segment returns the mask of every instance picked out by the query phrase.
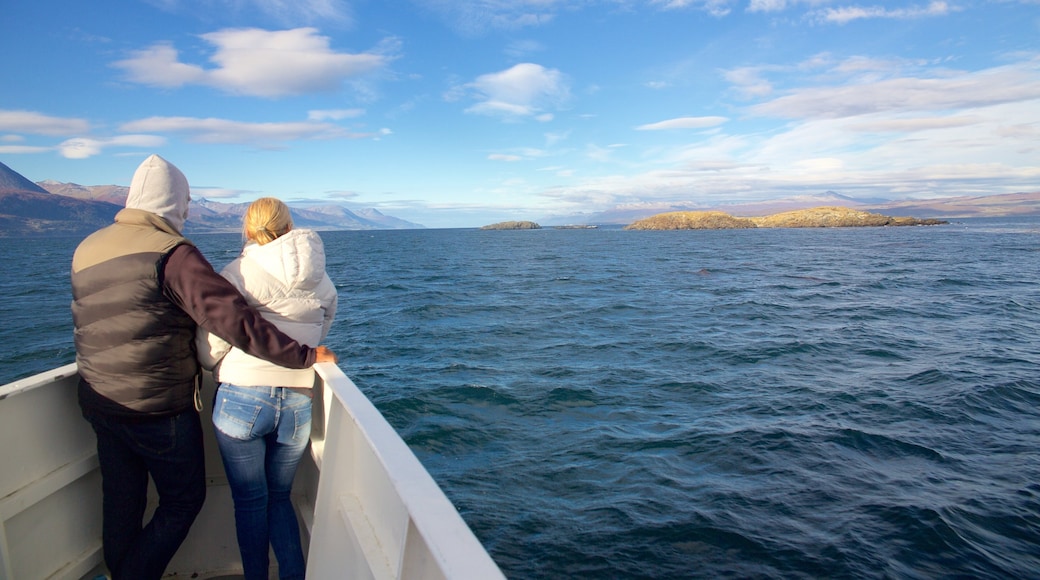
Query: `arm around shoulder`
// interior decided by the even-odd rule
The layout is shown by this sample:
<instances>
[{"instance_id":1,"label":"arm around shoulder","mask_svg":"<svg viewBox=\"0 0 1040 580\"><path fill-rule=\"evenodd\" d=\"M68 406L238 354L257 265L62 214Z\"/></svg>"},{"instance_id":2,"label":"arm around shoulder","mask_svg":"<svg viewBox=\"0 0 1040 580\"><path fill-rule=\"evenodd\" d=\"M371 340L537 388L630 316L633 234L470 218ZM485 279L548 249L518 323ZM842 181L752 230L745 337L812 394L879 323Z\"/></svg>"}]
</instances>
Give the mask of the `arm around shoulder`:
<instances>
[{"instance_id":1,"label":"arm around shoulder","mask_svg":"<svg viewBox=\"0 0 1040 580\"><path fill-rule=\"evenodd\" d=\"M249 305L239 291L227 280L215 272L209 263L194 246L182 245L172 252L163 269L163 287L167 297L181 308L201 327L234 346L254 356L288 368L307 368L315 362L314 349L297 341L286 335Z\"/></svg>"}]
</instances>

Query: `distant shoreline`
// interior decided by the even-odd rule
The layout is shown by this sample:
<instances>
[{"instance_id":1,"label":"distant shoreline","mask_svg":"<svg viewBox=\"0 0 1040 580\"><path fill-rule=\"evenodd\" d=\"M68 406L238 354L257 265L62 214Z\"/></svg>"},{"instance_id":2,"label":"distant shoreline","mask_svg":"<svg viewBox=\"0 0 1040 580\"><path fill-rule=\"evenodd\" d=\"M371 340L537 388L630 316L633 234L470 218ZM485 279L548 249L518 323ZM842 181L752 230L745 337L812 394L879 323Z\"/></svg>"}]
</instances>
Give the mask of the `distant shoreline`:
<instances>
[{"instance_id":1,"label":"distant shoreline","mask_svg":"<svg viewBox=\"0 0 1040 580\"><path fill-rule=\"evenodd\" d=\"M708 230L774 228L876 227L938 225L949 224L945 220L934 218L895 217L837 206L826 206L785 212L759 217L737 217L721 211L683 211L662 213L639 220L625 227L626 230Z\"/></svg>"}]
</instances>

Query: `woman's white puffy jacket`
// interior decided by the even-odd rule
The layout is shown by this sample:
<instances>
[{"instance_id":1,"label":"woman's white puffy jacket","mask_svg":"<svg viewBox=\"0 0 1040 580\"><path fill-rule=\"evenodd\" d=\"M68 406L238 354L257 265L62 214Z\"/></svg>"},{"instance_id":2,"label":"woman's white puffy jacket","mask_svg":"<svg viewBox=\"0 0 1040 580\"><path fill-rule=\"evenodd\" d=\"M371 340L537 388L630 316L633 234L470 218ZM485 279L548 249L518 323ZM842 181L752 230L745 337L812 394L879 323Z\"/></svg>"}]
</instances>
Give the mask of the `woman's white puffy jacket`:
<instances>
[{"instance_id":1,"label":"woman's white puffy jacket","mask_svg":"<svg viewBox=\"0 0 1040 580\"><path fill-rule=\"evenodd\" d=\"M295 229L264 245L246 244L241 255L222 270L220 274L237 287L251 305L283 332L303 344L316 347L324 340L330 329L337 307L337 291L325 270L325 254L321 238L311 230ZM197 338L198 354L202 366L213 370L216 381L245 386L312 387L314 378L314 369L291 369L278 366L248 354L200 328Z\"/></svg>"}]
</instances>

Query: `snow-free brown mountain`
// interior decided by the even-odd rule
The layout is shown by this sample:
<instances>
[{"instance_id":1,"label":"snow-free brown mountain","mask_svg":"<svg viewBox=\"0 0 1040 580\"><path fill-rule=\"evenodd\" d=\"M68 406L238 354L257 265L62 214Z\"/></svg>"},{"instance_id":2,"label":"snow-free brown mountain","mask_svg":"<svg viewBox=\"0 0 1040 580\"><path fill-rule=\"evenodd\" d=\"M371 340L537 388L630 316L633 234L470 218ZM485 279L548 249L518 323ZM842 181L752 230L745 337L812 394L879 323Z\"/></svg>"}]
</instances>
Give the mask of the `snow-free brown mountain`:
<instances>
[{"instance_id":1,"label":"snow-free brown mountain","mask_svg":"<svg viewBox=\"0 0 1040 580\"><path fill-rule=\"evenodd\" d=\"M111 223L121 206L101 201L92 201L54 195L11 169L6 165L0 162L0 236L57 235L84 235Z\"/></svg>"},{"instance_id":2,"label":"snow-free brown mountain","mask_svg":"<svg viewBox=\"0 0 1040 580\"><path fill-rule=\"evenodd\" d=\"M111 223L116 213L123 208L129 190L127 186L109 185L86 186L49 180L34 183L0 162L0 236L77 235L85 235ZM351 210L334 204L296 206L290 207L296 226L317 230L418 229L424 226L383 214L374 209ZM185 226L185 233L239 232L241 228L242 217L250 202L226 203L193 197L189 210L189 219Z\"/></svg>"}]
</instances>

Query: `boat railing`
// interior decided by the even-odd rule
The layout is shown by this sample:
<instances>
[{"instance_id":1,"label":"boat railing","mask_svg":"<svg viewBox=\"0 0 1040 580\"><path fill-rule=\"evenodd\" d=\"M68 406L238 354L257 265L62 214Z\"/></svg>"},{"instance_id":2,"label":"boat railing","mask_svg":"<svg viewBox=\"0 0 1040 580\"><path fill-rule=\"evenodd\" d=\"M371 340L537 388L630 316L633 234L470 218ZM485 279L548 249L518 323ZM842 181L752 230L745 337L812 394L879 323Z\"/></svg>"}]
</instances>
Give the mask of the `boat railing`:
<instances>
[{"instance_id":1,"label":"boat railing","mask_svg":"<svg viewBox=\"0 0 1040 580\"><path fill-rule=\"evenodd\" d=\"M308 559L308 578L429 578L491 580L504 576L452 504L412 452L376 408L336 364L321 364L316 366L324 384L322 403L325 419L312 440L320 473Z\"/></svg>"},{"instance_id":2,"label":"boat railing","mask_svg":"<svg viewBox=\"0 0 1040 580\"><path fill-rule=\"evenodd\" d=\"M505 577L446 496L405 443L354 383L335 364L318 364L315 384L314 421L310 453L300 465L293 491L308 561L308 579L460 579L491 580ZM89 579L103 570L101 538L101 480L93 431L80 414L76 396L78 377L75 363L0 387L0 555L0 579ZM215 578L240 572L230 495L214 441L209 416L215 385L207 374L203 386L203 424L207 448L207 501L191 532L167 570L168 577ZM152 489L149 509L154 509L155 497Z\"/></svg>"},{"instance_id":3,"label":"boat railing","mask_svg":"<svg viewBox=\"0 0 1040 580\"><path fill-rule=\"evenodd\" d=\"M0 387L0 577L12 580L49 578L78 579L95 569L101 560L101 483L94 433L80 413L76 392L78 377L76 364L71 364Z\"/></svg>"}]
</instances>

